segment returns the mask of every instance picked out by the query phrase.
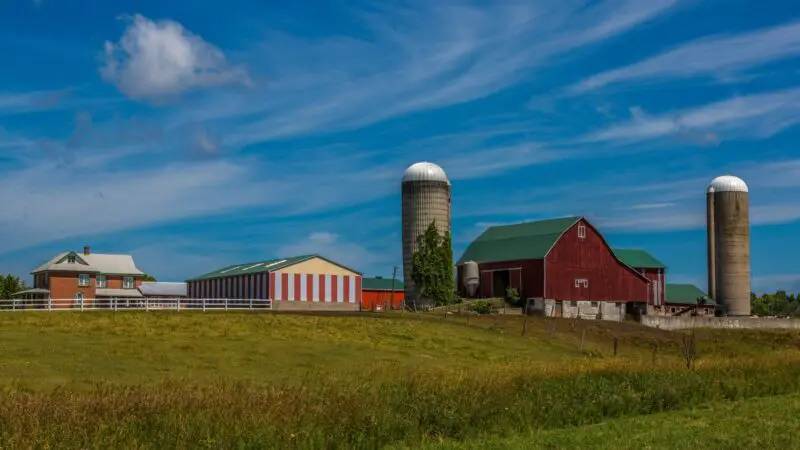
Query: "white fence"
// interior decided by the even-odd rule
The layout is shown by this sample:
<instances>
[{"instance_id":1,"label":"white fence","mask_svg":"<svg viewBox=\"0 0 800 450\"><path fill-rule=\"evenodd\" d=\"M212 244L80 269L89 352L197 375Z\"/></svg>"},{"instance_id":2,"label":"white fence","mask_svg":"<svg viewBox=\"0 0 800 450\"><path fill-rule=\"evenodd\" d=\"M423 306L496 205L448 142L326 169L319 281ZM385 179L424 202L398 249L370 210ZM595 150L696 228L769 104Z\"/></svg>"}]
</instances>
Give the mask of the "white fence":
<instances>
[{"instance_id":1,"label":"white fence","mask_svg":"<svg viewBox=\"0 0 800 450\"><path fill-rule=\"evenodd\" d=\"M174 298L99 298L95 299L14 299L0 300L0 311L80 311L103 310L123 311L130 310L194 310L198 311L241 310L272 310L272 301L268 299L200 299Z\"/></svg>"}]
</instances>

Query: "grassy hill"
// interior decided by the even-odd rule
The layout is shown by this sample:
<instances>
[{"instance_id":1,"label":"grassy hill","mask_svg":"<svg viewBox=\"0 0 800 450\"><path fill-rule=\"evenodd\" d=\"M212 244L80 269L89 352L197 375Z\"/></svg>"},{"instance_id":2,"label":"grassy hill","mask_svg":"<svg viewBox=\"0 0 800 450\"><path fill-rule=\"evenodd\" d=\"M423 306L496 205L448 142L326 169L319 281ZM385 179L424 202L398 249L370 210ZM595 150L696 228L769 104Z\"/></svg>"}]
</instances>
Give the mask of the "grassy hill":
<instances>
[{"instance_id":1,"label":"grassy hill","mask_svg":"<svg viewBox=\"0 0 800 450\"><path fill-rule=\"evenodd\" d=\"M273 448L372 448L385 445L420 445L441 441L468 443L477 439L594 424L610 418L678 410L709 402L800 392L800 333L793 331L701 331L695 336L698 354L694 371L687 370L681 351L683 334L608 322L513 317L460 317L416 314L306 315L255 313L159 312L25 312L0 315L0 440L12 447L98 448L121 447L151 448L244 447Z\"/></svg>"}]
</instances>

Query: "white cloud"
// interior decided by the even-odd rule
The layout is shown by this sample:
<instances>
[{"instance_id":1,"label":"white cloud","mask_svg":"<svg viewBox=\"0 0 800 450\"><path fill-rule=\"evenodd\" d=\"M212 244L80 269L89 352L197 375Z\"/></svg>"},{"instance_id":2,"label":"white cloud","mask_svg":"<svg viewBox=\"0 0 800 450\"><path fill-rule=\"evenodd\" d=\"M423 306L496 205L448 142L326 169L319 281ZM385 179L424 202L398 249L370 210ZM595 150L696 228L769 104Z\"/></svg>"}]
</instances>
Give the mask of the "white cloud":
<instances>
[{"instance_id":1,"label":"white cloud","mask_svg":"<svg viewBox=\"0 0 800 450\"><path fill-rule=\"evenodd\" d=\"M716 142L719 138L716 134L722 134L726 139L735 138L764 138L772 136L800 123L800 89L794 88L785 90L741 96L689 109L673 114L665 114L654 117L637 115L630 122L614 125L601 131L590 134L582 138L582 142L598 142L631 143L642 141L660 139L670 136L683 139L692 134Z\"/></svg>"},{"instance_id":2,"label":"white cloud","mask_svg":"<svg viewBox=\"0 0 800 450\"><path fill-rule=\"evenodd\" d=\"M694 41L632 65L600 73L584 80L568 89L573 93L580 93L615 83L646 80L653 81L662 81L701 76L710 76L724 78L738 75L741 71L780 60L793 58L800 55L800 22L791 23L732 36L721 36Z\"/></svg>"},{"instance_id":3,"label":"white cloud","mask_svg":"<svg viewBox=\"0 0 800 450\"><path fill-rule=\"evenodd\" d=\"M101 74L105 80L114 84L126 95L133 99L159 101L190 90L227 84L250 84L250 79L243 67L231 66L221 50L188 31L181 24L171 20L153 21L141 15L136 14L118 43L105 42L105 64L101 69Z\"/></svg>"}]
</instances>

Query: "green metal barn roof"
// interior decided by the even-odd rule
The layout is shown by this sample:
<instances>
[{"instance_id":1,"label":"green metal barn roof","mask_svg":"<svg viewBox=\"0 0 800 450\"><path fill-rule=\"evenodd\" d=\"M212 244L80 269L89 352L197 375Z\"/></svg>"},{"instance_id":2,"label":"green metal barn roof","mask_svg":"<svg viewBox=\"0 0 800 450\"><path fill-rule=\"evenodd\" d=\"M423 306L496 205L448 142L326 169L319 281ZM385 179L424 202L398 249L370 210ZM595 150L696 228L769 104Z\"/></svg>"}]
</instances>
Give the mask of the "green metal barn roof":
<instances>
[{"instance_id":1,"label":"green metal barn roof","mask_svg":"<svg viewBox=\"0 0 800 450\"><path fill-rule=\"evenodd\" d=\"M646 251L639 249L627 249L611 248L616 257L625 264L633 268L640 269L666 269L666 266Z\"/></svg>"},{"instance_id":2,"label":"green metal barn roof","mask_svg":"<svg viewBox=\"0 0 800 450\"><path fill-rule=\"evenodd\" d=\"M380 290L391 291L393 287L393 281L394 280L380 277L375 277L371 278L362 278L362 290ZM396 291L400 291L404 290L404 281L396 279L394 281L394 288Z\"/></svg>"},{"instance_id":3,"label":"green metal barn roof","mask_svg":"<svg viewBox=\"0 0 800 450\"><path fill-rule=\"evenodd\" d=\"M293 257L260 261L233 265L224 267L188 280L186 281L193 281L248 274L277 271L313 258L319 258L346 269L358 273L357 271L332 261L317 254L312 254Z\"/></svg>"},{"instance_id":4,"label":"green metal barn roof","mask_svg":"<svg viewBox=\"0 0 800 450\"><path fill-rule=\"evenodd\" d=\"M484 262L493 262L544 258L562 234L578 221L582 217L575 216L509 225L496 226L488 228L470 244L456 264L462 264L467 261Z\"/></svg>"},{"instance_id":5,"label":"green metal barn roof","mask_svg":"<svg viewBox=\"0 0 800 450\"><path fill-rule=\"evenodd\" d=\"M707 295L702 290L691 284L665 284L666 294L666 302L670 304L680 304L693 305L697 304L697 299L700 297L705 297L709 299L707 304L711 304L713 303Z\"/></svg>"}]
</instances>

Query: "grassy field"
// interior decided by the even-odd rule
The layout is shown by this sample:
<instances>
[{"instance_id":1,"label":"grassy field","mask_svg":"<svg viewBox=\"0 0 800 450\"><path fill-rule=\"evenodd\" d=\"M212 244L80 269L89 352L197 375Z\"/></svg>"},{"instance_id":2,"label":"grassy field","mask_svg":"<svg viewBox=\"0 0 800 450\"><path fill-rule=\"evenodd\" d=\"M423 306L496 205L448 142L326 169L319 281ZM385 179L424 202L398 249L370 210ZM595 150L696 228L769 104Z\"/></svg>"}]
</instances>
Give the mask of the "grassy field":
<instances>
[{"instance_id":1,"label":"grassy field","mask_svg":"<svg viewBox=\"0 0 800 450\"><path fill-rule=\"evenodd\" d=\"M800 395L788 395L729 402L717 402L679 411L618 419L587 426L526 433L514 437L477 439L467 443L458 442L454 443L428 444L421 447L427 450L555 449L560 448L631 449L658 449L671 450L704 448L709 449L781 449L800 448Z\"/></svg>"},{"instance_id":2,"label":"grassy field","mask_svg":"<svg viewBox=\"0 0 800 450\"><path fill-rule=\"evenodd\" d=\"M793 331L698 331L696 370L688 371L681 350L682 335L634 325L575 320L530 319L523 331L523 317L449 317L408 314L302 315L260 313L158 312L25 312L0 314L0 447L17 448L373 448L386 445L419 445L445 439L453 446L485 441L492 445L522 445L533 436L559 440L559 429L574 425L589 438L613 433L607 424L586 427L615 417L638 416L645 421L659 413L697 407L707 402L736 400L800 392L800 333Z\"/></svg>"}]
</instances>

